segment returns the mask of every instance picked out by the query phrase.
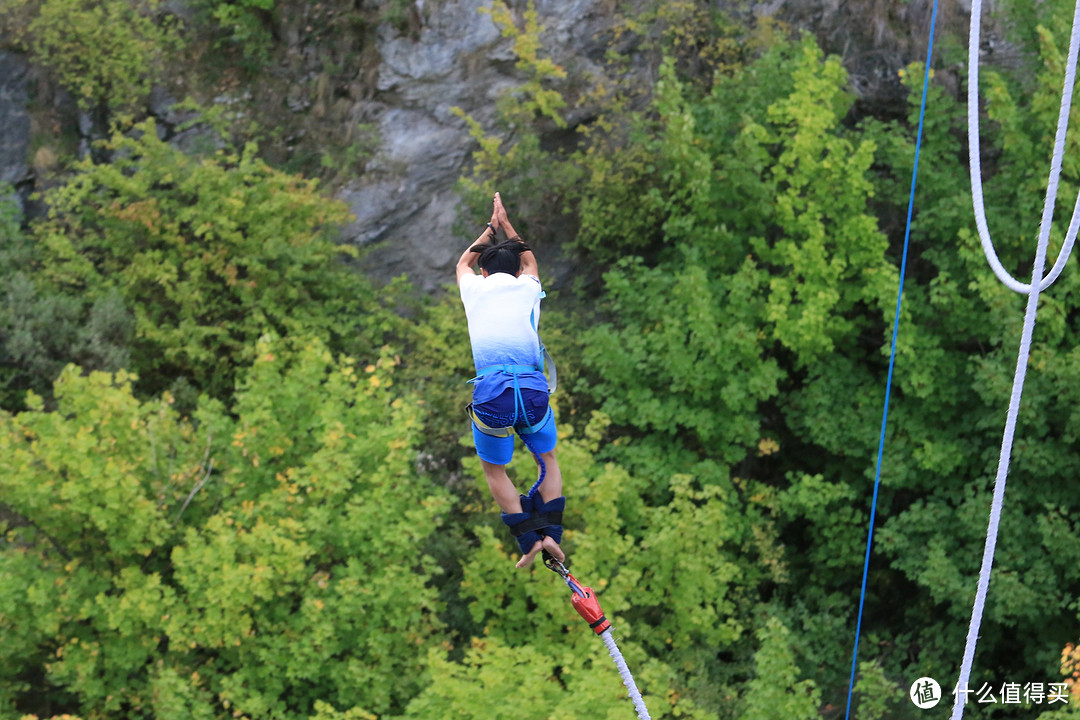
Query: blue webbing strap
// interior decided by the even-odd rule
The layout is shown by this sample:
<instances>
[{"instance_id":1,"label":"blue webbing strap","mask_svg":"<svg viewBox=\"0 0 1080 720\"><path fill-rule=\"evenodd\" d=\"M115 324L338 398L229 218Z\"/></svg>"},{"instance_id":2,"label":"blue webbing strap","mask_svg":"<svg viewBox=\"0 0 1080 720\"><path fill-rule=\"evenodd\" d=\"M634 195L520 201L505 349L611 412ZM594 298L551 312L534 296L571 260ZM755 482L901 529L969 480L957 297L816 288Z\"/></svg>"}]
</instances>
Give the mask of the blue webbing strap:
<instances>
[{"instance_id":1,"label":"blue webbing strap","mask_svg":"<svg viewBox=\"0 0 1080 720\"><path fill-rule=\"evenodd\" d=\"M510 374L514 374L537 371L537 367L533 365L496 364L485 367L477 371L477 376L467 382L474 383L481 378L494 372L504 372Z\"/></svg>"},{"instance_id":2,"label":"blue webbing strap","mask_svg":"<svg viewBox=\"0 0 1080 720\"><path fill-rule=\"evenodd\" d=\"M511 422L511 426L516 426L518 416L519 408L526 421L528 420L527 412L524 406L523 397L522 398L517 372L513 376L514 402L514 416Z\"/></svg>"},{"instance_id":3,"label":"blue webbing strap","mask_svg":"<svg viewBox=\"0 0 1080 720\"><path fill-rule=\"evenodd\" d=\"M880 431L877 460L859 603L857 624L845 716L845 720L850 720L852 695L857 665L858 650L865 600L867 580L879 490L889 407L895 360L903 292L915 195L916 181L918 171L930 74L934 35L939 0L934 0L930 25L928 45L916 142L915 156L910 189L897 299L891 345L883 414Z\"/></svg>"},{"instance_id":4,"label":"blue webbing strap","mask_svg":"<svg viewBox=\"0 0 1080 720\"><path fill-rule=\"evenodd\" d=\"M537 335L539 352L539 363L538 368L541 373L545 372L544 364L546 351L538 330L538 323L536 317L536 307L530 313L530 322L534 331ZM547 296L545 291L540 291L538 298L538 302Z\"/></svg>"}]
</instances>

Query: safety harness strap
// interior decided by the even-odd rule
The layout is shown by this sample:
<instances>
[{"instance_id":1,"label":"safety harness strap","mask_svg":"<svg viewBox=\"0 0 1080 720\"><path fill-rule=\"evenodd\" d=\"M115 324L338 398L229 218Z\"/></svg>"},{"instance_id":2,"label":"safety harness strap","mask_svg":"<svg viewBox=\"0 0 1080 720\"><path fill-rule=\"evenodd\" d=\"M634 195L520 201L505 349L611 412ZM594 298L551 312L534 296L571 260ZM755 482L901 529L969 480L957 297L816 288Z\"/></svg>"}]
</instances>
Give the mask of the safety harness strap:
<instances>
[{"instance_id":1,"label":"safety harness strap","mask_svg":"<svg viewBox=\"0 0 1080 720\"><path fill-rule=\"evenodd\" d=\"M486 435L503 438L508 437L514 432L513 426L505 427L493 427L486 424L478 418L473 408L473 404L469 403L465 409L467 414L480 432ZM550 405L546 414L540 421L533 425L516 429L519 435L527 435L536 433L546 424L553 414Z\"/></svg>"},{"instance_id":2,"label":"safety harness strap","mask_svg":"<svg viewBox=\"0 0 1080 720\"><path fill-rule=\"evenodd\" d=\"M561 543L563 528L561 524L563 511L565 510L565 498L561 496L544 503L538 493L520 496L522 513L501 513L501 519L508 527L515 538L522 555L529 553L536 543L545 537L549 537L557 543Z\"/></svg>"},{"instance_id":3,"label":"safety harness strap","mask_svg":"<svg viewBox=\"0 0 1080 720\"><path fill-rule=\"evenodd\" d=\"M516 431L521 435L530 435L535 433L542 429L546 423L550 420L554 412L549 404L547 412L543 418L535 424L527 427L520 428Z\"/></svg>"},{"instance_id":4,"label":"safety harness strap","mask_svg":"<svg viewBox=\"0 0 1080 720\"><path fill-rule=\"evenodd\" d=\"M557 386L557 373L555 363L542 341L540 346L541 354L541 371L546 373L548 381L548 390L549 394L553 394L556 390Z\"/></svg>"},{"instance_id":5,"label":"safety harness strap","mask_svg":"<svg viewBox=\"0 0 1080 720\"><path fill-rule=\"evenodd\" d=\"M512 427L495 428L488 425L478 418L474 411L472 403L469 403L465 409L467 414L478 430L482 433L489 436L502 438L510 436L513 430Z\"/></svg>"},{"instance_id":6,"label":"safety harness strap","mask_svg":"<svg viewBox=\"0 0 1080 720\"><path fill-rule=\"evenodd\" d=\"M509 527L512 534L517 537L529 532L551 527L559 526L561 529L563 511L556 512L538 513L533 513L528 519Z\"/></svg>"},{"instance_id":7,"label":"safety harness strap","mask_svg":"<svg viewBox=\"0 0 1080 720\"><path fill-rule=\"evenodd\" d=\"M476 376L468 382L474 383L481 378L494 372L503 372L513 374L532 372L539 370L535 365L513 364L497 364L484 367L478 371Z\"/></svg>"}]
</instances>

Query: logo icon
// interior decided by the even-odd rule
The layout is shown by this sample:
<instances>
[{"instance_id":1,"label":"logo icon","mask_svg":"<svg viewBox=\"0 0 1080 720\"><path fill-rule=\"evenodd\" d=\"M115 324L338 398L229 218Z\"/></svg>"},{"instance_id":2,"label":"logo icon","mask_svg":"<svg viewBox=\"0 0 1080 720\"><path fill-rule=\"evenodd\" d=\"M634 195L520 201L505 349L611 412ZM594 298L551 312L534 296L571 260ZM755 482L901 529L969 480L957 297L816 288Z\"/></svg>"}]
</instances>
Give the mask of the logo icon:
<instances>
[{"instance_id":1,"label":"logo icon","mask_svg":"<svg viewBox=\"0 0 1080 720\"><path fill-rule=\"evenodd\" d=\"M912 684L909 693L911 700L915 706L921 709L929 709L934 707L941 701L941 689L939 684L933 679L929 677L921 677Z\"/></svg>"}]
</instances>

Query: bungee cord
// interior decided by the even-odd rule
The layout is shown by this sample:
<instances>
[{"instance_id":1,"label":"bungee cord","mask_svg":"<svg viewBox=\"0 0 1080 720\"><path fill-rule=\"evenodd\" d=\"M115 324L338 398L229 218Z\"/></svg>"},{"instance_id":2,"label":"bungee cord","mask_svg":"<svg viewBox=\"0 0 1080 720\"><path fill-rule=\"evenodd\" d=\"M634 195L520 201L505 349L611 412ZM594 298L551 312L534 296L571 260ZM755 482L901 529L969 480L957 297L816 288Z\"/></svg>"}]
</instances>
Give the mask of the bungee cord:
<instances>
[{"instance_id":1,"label":"bungee cord","mask_svg":"<svg viewBox=\"0 0 1080 720\"><path fill-rule=\"evenodd\" d=\"M609 627L601 635L611 657L614 661L636 711L639 720L652 720L623 656L612 635L612 631Z\"/></svg>"},{"instance_id":2,"label":"bungee cord","mask_svg":"<svg viewBox=\"0 0 1080 720\"><path fill-rule=\"evenodd\" d=\"M1030 284L1020 283L1005 270L996 253L986 220L981 172L981 158L979 108L979 53L981 26L982 0L973 0L970 23L968 57L969 77L967 99L968 122L969 166L972 189L974 214L982 248L989 264L1000 281L1015 292L1026 295L1030 292ZM1057 193L1077 65L1077 51L1080 46L1080 25L1078 15L1074 14L1061 106L1055 140L1054 151L1040 231L1040 243L1049 234ZM1044 291L1054 283L1062 271L1074 244L1080 224L1080 193L1078 193L1069 227L1062 247L1053 268L1040 282L1039 291Z\"/></svg>"},{"instance_id":3,"label":"bungee cord","mask_svg":"<svg viewBox=\"0 0 1080 720\"><path fill-rule=\"evenodd\" d=\"M978 85L979 35L983 0L973 0L969 38L969 70L968 111L970 168L975 216L984 253L996 276L1010 289L1028 296L1021 339L1001 447L979 578L960 671L954 694L952 720L961 720L966 704L968 686L991 574L1019 408L1025 379L1040 293L1056 281L1071 252L1079 224L1080 195L1077 200L1063 246L1050 273L1043 275L1068 125L1080 38L1080 0L1076 4L1055 142L1031 280L1030 284L1020 284L1004 270L994 251L985 219L980 171L978 133Z\"/></svg>"},{"instance_id":4,"label":"bungee cord","mask_svg":"<svg viewBox=\"0 0 1080 720\"><path fill-rule=\"evenodd\" d=\"M532 497L538 494L540 486L542 485L546 477L546 464L543 460L540 454L535 451L526 438L528 435L518 435L522 438L523 443L533 456L538 466L538 478L532 485L527 493L527 497Z\"/></svg>"},{"instance_id":5,"label":"bungee cord","mask_svg":"<svg viewBox=\"0 0 1080 720\"><path fill-rule=\"evenodd\" d=\"M573 593L571 600L574 608L604 642L626 688L639 720L652 720L626 662L612 635L611 626L600 606L591 587L583 587L567 569L563 563L545 550L543 554L543 560L545 565L560 576Z\"/></svg>"}]
</instances>

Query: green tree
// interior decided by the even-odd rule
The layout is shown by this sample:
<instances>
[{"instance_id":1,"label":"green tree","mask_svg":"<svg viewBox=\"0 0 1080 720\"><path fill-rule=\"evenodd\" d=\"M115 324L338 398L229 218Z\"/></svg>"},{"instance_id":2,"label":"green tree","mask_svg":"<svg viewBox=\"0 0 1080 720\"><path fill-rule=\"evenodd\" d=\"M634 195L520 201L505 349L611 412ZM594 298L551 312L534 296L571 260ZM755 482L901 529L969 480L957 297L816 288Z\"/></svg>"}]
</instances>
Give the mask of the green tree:
<instances>
[{"instance_id":1,"label":"green tree","mask_svg":"<svg viewBox=\"0 0 1080 720\"><path fill-rule=\"evenodd\" d=\"M316 333L338 350L373 358L385 332L393 326L389 313L382 311L370 284L347 268L340 257L356 254L353 248L338 244L334 232L348 216L343 205L318 193L315 183L273 169L258 159L253 145L236 154L222 152L208 157L189 156L157 138L152 121L138 127L138 137L114 135L109 147L114 156L112 163L80 162L71 180L45 195L50 207L49 217L35 226L35 238L40 248L40 264L35 277L60 293L84 298L89 303L117 294L135 318L130 367L139 375L141 389L153 393L182 382L220 397L232 391L238 370L252 362L255 343L267 331L283 336Z\"/></svg>"},{"instance_id":2,"label":"green tree","mask_svg":"<svg viewBox=\"0 0 1080 720\"><path fill-rule=\"evenodd\" d=\"M79 711L85 717L225 718L235 715L303 718L316 712L315 701L383 713L399 707L419 689L417 675L429 646L441 637L431 580L438 570L420 549L436 533L446 494L416 477L413 466L419 405L392 394L394 359L388 355L366 369L347 359L335 360L322 343L266 340L229 414L218 401L205 401L193 422L177 416L170 395L143 403L132 395L131 375L65 371L56 385L57 411L48 413L38 404L21 414L0 416L4 541L0 549L0 617L9 618L0 666L3 709ZM39 708L37 698L50 698L51 708Z\"/></svg>"},{"instance_id":3,"label":"green tree","mask_svg":"<svg viewBox=\"0 0 1080 720\"><path fill-rule=\"evenodd\" d=\"M940 146L928 164L921 212L929 218L915 239L916 262L922 265L906 336L897 386L904 405L892 436L899 458L886 466L886 482L893 487L879 544L891 565L926 595L926 603L912 609L906 623L924 625L923 655L953 668L973 599L992 486L1020 334L1024 299L1001 286L984 260L963 195L954 191L966 148L953 133L927 137ZM1072 510L1076 500L1058 480L1077 471L1072 359L1077 276L1067 268L1061 280L1042 297L1009 477L1010 489L1002 522L988 608L980 639L980 664L1004 676L1051 667L1058 649L1067 639L1041 629L1075 619L1074 595L1080 579L1069 562L1078 553ZM984 132L984 154L996 157L995 169L984 183L989 224L1002 262L1018 278L1030 276L1065 62L1052 33L1039 28L1036 52L1041 67L1033 84L1020 83L1002 73L986 72L981 92L987 103L987 115L1001 130ZM1049 257L1056 257L1080 179L1076 163L1066 163ZM964 109L939 96L935 111L942 129L964 126ZM930 607L947 607L949 622L916 621L916 612L925 618ZM1034 640L1016 645L1017 636L1029 636Z\"/></svg>"},{"instance_id":4,"label":"green tree","mask_svg":"<svg viewBox=\"0 0 1080 720\"><path fill-rule=\"evenodd\" d=\"M116 292L110 292L89 303L78 297L52 293L39 286L28 272L37 258L36 248L21 228L21 216L13 199L0 200L0 312L0 408L21 409L27 389L44 396L50 393L53 382L67 363L75 361L88 370L115 371L127 367L129 360L128 350L134 322Z\"/></svg>"},{"instance_id":5,"label":"green tree","mask_svg":"<svg viewBox=\"0 0 1080 720\"><path fill-rule=\"evenodd\" d=\"M104 107L129 113L147 98L152 86L162 75L168 57L182 48L176 17L163 11L160 0L13 0L0 13L19 44L30 50L35 60L53 72L61 84L73 94L84 109Z\"/></svg>"},{"instance_id":6,"label":"green tree","mask_svg":"<svg viewBox=\"0 0 1080 720\"><path fill-rule=\"evenodd\" d=\"M699 700L725 694L703 676L690 688L683 668L708 658L701 648L736 648L744 632L741 622L752 603L738 591L743 572L755 572L742 556L748 524L732 506L736 497L713 486L702 490L700 479L678 474L669 479L677 501L666 507L650 507L640 492L641 482L617 466L595 461L596 450L608 420L597 414L581 438L560 438L560 466L573 469L573 491L568 494L565 542L576 578L595 589L653 718L715 718L717 708ZM571 608L569 591L559 578L540 565L524 575L513 567L514 543L501 524L496 529L488 503L472 523L475 547L465 559L458 601L467 603L475 632L458 638L459 647L432 647L428 659L428 685L408 706L405 718L463 717L573 717L587 711L614 718L631 711L619 676L599 639ZM524 484L536 466L527 453L519 453L509 471ZM487 490L477 460L465 461L472 483ZM695 529L710 525L715 529L697 545Z\"/></svg>"},{"instance_id":7,"label":"green tree","mask_svg":"<svg viewBox=\"0 0 1080 720\"><path fill-rule=\"evenodd\" d=\"M214 27L219 37L218 44L236 52L241 61L250 71L257 72L268 63L274 42L272 30L277 20L277 8L274 0L197 0L194 4L202 16L204 28Z\"/></svg>"},{"instance_id":8,"label":"green tree","mask_svg":"<svg viewBox=\"0 0 1080 720\"><path fill-rule=\"evenodd\" d=\"M820 693L812 680L798 680L794 654L791 648L791 633L778 618L773 617L767 620L759 633L761 647L755 655L756 677L748 682L744 710L740 716L746 720L763 720L778 717L812 720L818 717L821 700Z\"/></svg>"}]
</instances>

